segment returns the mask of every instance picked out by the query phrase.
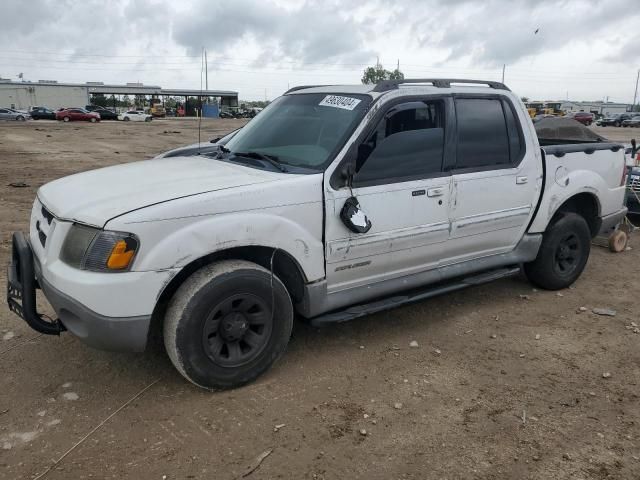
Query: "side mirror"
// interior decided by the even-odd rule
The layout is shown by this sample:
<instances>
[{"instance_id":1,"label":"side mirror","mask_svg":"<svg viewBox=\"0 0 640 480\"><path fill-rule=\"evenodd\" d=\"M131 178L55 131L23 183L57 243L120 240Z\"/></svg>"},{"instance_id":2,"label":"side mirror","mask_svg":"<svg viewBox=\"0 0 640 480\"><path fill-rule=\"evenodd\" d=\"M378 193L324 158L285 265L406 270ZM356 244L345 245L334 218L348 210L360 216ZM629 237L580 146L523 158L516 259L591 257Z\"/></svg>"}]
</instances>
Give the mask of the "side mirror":
<instances>
[{"instance_id":1,"label":"side mirror","mask_svg":"<svg viewBox=\"0 0 640 480\"><path fill-rule=\"evenodd\" d=\"M354 173L354 166L353 162L349 161L343 165L340 172L340 175L344 185L347 186L351 186L352 180Z\"/></svg>"}]
</instances>

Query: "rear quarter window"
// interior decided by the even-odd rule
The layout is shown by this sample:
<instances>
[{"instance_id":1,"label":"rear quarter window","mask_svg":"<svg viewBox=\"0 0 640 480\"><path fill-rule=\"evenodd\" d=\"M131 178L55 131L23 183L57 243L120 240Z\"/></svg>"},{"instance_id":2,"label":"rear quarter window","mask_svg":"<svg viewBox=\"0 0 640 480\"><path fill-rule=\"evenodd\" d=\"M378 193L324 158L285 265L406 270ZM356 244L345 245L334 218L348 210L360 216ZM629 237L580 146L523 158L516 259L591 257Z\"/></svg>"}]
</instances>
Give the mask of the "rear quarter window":
<instances>
[{"instance_id":1,"label":"rear quarter window","mask_svg":"<svg viewBox=\"0 0 640 480\"><path fill-rule=\"evenodd\" d=\"M510 152L511 146L501 100L492 98L459 98L455 100L457 131L457 142L456 169L465 169L482 168L494 166L498 167L510 164Z\"/></svg>"}]
</instances>

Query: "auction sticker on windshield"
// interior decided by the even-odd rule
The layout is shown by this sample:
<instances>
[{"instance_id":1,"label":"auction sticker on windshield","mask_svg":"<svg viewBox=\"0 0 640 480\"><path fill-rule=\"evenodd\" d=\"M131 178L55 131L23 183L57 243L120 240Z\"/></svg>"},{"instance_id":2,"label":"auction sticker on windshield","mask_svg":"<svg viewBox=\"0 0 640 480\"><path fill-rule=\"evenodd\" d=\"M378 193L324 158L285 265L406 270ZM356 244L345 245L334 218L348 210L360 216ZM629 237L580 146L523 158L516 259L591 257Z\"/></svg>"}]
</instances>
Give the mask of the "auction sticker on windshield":
<instances>
[{"instance_id":1,"label":"auction sticker on windshield","mask_svg":"<svg viewBox=\"0 0 640 480\"><path fill-rule=\"evenodd\" d=\"M325 106L344 109L347 110L352 110L362 101L359 99L343 96L331 95L327 95L319 104L319 106Z\"/></svg>"}]
</instances>

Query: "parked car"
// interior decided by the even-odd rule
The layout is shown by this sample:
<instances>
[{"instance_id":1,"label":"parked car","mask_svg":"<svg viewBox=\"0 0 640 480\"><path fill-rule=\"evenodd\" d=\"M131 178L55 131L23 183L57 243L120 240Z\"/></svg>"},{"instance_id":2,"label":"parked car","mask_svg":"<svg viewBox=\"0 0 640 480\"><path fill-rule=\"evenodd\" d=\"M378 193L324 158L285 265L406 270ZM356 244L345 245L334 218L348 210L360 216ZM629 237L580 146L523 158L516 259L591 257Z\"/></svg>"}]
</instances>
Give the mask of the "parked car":
<instances>
[{"instance_id":1,"label":"parked car","mask_svg":"<svg viewBox=\"0 0 640 480\"><path fill-rule=\"evenodd\" d=\"M125 121L143 121L148 122L152 121L152 115L144 113L143 111L131 110L124 113L118 115L118 120Z\"/></svg>"},{"instance_id":2,"label":"parked car","mask_svg":"<svg viewBox=\"0 0 640 480\"><path fill-rule=\"evenodd\" d=\"M35 120L40 120L44 119L51 120L56 120L56 113L52 110L45 107L34 107L30 112L31 117Z\"/></svg>"},{"instance_id":3,"label":"parked car","mask_svg":"<svg viewBox=\"0 0 640 480\"><path fill-rule=\"evenodd\" d=\"M74 121L89 121L93 123L100 121L100 115L94 112L90 112L84 109L78 108L73 108L67 109L60 110L56 112L56 119L61 120L65 122Z\"/></svg>"},{"instance_id":4,"label":"parked car","mask_svg":"<svg viewBox=\"0 0 640 480\"><path fill-rule=\"evenodd\" d=\"M567 115L568 118L572 118L577 121L587 126L590 126L593 122L594 116L592 113L588 112L574 112Z\"/></svg>"},{"instance_id":5,"label":"parked car","mask_svg":"<svg viewBox=\"0 0 640 480\"><path fill-rule=\"evenodd\" d=\"M103 107L99 107L94 110L94 112L99 114L102 121L103 120L116 120L119 118L118 117L117 113L112 110Z\"/></svg>"},{"instance_id":6,"label":"parked car","mask_svg":"<svg viewBox=\"0 0 640 480\"><path fill-rule=\"evenodd\" d=\"M622 121L622 127L636 127L640 126L640 114L635 114L635 115Z\"/></svg>"},{"instance_id":7,"label":"parked car","mask_svg":"<svg viewBox=\"0 0 640 480\"><path fill-rule=\"evenodd\" d=\"M29 235L14 232L8 282L8 301L12 311L41 333L58 335L65 329L96 348L143 351L149 334L160 327L168 355L181 375L205 389L237 387L259 377L283 354L291 336L294 313L320 327L520 273L520 267L535 286L550 290L566 289L579 278L588 260L593 236L612 233L625 215L625 160L622 145L607 142L561 143L541 147L521 99L499 82L439 80L407 80L412 88L400 88L404 80L383 82L376 85L297 87L272 102L255 120L215 144L192 145L152 160L117 165L56 180L39 188L32 211ZM51 321L36 310L36 287L41 288L59 318Z\"/></svg>"},{"instance_id":8,"label":"parked car","mask_svg":"<svg viewBox=\"0 0 640 480\"><path fill-rule=\"evenodd\" d=\"M640 167L634 166L629 168L626 197L626 204L630 214L640 215Z\"/></svg>"},{"instance_id":9,"label":"parked car","mask_svg":"<svg viewBox=\"0 0 640 480\"><path fill-rule=\"evenodd\" d=\"M10 120L23 121L27 120L31 118L29 114L20 111L16 111L12 109L6 108L0 108L0 120Z\"/></svg>"}]
</instances>

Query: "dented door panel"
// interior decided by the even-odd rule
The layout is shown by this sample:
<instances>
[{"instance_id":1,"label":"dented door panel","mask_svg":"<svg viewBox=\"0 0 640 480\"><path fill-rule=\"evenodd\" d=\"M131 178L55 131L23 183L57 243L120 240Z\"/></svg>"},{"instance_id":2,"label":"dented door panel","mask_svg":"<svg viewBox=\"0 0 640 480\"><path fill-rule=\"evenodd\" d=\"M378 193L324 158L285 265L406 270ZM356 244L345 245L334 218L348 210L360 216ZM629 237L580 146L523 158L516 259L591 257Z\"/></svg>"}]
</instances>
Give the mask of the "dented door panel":
<instances>
[{"instance_id":1,"label":"dented door panel","mask_svg":"<svg viewBox=\"0 0 640 480\"><path fill-rule=\"evenodd\" d=\"M352 195L348 188L327 192L327 238L326 247L327 279L330 290L337 290L383 280L437 267L442 257L442 249L435 245L448 241L449 233L448 203L450 196L450 176L387 185L353 188L353 194L373 225L367 234L357 234L349 231L339 220L339 213L345 200ZM438 189L442 194L435 197L426 196L426 190Z\"/></svg>"}]
</instances>

